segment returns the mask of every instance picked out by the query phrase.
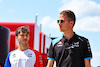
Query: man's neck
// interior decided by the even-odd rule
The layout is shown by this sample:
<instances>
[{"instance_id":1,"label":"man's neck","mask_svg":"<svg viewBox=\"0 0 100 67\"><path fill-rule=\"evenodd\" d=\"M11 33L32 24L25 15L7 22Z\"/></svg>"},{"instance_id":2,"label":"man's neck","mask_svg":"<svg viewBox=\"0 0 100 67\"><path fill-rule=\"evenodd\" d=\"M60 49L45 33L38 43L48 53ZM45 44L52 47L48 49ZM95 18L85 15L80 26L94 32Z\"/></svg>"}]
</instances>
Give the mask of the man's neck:
<instances>
[{"instance_id":1,"label":"man's neck","mask_svg":"<svg viewBox=\"0 0 100 67\"><path fill-rule=\"evenodd\" d=\"M73 37L74 34L73 29L72 31L68 31L64 32L64 34L65 38L69 40Z\"/></svg>"},{"instance_id":2,"label":"man's neck","mask_svg":"<svg viewBox=\"0 0 100 67\"><path fill-rule=\"evenodd\" d=\"M19 51L23 51L29 49L29 46L28 45L24 46L20 46L19 44L18 49Z\"/></svg>"}]
</instances>

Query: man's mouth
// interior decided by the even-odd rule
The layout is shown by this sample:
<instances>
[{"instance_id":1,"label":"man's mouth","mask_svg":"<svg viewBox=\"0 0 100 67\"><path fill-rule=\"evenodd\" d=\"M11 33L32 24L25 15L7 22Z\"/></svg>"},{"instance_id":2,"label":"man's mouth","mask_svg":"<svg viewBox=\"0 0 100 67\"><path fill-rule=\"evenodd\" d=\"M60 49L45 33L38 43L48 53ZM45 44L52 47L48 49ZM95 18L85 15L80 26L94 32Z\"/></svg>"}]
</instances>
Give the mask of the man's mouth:
<instances>
[{"instance_id":1,"label":"man's mouth","mask_svg":"<svg viewBox=\"0 0 100 67\"><path fill-rule=\"evenodd\" d=\"M61 28L62 28L62 26L58 26Z\"/></svg>"},{"instance_id":2,"label":"man's mouth","mask_svg":"<svg viewBox=\"0 0 100 67\"><path fill-rule=\"evenodd\" d=\"M27 39L24 39L24 41L27 41Z\"/></svg>"}]
</instances>

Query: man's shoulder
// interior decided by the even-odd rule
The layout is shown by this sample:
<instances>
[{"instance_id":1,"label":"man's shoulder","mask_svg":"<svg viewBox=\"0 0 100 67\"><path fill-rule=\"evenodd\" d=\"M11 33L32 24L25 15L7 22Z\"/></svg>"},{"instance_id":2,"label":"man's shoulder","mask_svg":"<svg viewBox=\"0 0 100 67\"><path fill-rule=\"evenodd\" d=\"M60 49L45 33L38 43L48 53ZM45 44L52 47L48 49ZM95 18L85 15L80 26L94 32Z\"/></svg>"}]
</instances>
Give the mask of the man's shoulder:
<instances>
[{"instance_id":1,"label":"man's shoulder","mask_svg":"<svg viewBox=\"0 0 100 67\"><path fill-rule=\"evenodd\" d=\"M62 39L62 35L61 37L59 37L55 39L52 41L52 45L56 44L58 42Z\"/></svg>"},{"instance_id":2,"label":"man's shoulder","mask_svg":"<svg viewBox=\"0 0 100 67\"><path fill-rule=\"evenodd\" d=\"M18 51L18 49L16 49L10 52L8 53L10 54L14 53Z\"/></svg>"},{"instance_id":3,"label":"man's shoulder","mask_svg":"<svg viewBox=\"0 0 100 67\"><path fill-rule=\"evenodd\" d=\"M40 53L40 52L34 49L30 48L29 50L31 51L37 55Z\"/></svg>"},{"instance_id":4,"label":"man's shoulder","mask_svg":"<svg viewBox=\"0 0 100 67\"><path fill-rule=\"evenodd\" d=\"M86 37L75 34L77 38L81 41L88 41L88 39Z\"/></svg>"},{"instance_id":5,"label":"man's shoulder","mask_svg":"<svg viewBox=\"0 0 100 67\"><path fill-rule=\"evenodd\" d=\"M8 57L9 57L14 54L15 54L17 50L18 49L14 50L8 53Z\"/></svg>"}]
</instances>

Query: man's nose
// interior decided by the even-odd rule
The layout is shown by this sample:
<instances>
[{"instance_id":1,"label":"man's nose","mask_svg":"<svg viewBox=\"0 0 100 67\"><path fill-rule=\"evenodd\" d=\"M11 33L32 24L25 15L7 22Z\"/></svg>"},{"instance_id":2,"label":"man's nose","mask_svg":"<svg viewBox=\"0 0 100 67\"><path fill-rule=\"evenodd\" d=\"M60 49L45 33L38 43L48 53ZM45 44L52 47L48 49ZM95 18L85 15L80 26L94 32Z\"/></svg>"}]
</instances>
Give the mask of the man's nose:
<instances>
[{"instance_id":1,"label":"man's nose","mask_svg":"<svg viewBox=\"0 0 100 67\"><path fill-rule=\"evenodd\" d=\"M61 21L60 20L58 24L61 25Z\"/></svg>"},{"instance_id":2,"label":"man's nose","mask_svg":"<svg viewBox=\"0 0 100 67\"><path fill-rule=\"evenodd\" d=\"M26 34L24 37L25 38L27 38Z\"/></svg>"}]
</instances>

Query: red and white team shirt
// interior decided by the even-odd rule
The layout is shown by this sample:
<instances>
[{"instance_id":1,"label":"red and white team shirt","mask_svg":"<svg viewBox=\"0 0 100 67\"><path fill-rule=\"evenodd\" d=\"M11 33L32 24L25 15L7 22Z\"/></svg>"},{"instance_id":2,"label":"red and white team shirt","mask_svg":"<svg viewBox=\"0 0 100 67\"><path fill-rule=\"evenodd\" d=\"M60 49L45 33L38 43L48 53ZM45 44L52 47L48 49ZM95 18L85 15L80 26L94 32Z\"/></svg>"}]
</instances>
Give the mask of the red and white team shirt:
<instances>
[{"instance_id":1,"label":"red and white team shirt","mask_svg":"<svg viewBox=\"0 0 100 67\"><path fill-rule=\"evenodd\" d=\"M36 65L36 58L38 61L37 57L38 59L38 55L36 55L36 51L34 52L35 51L28 49L23 51L19 51L18 49L16 50L15 50L9 53L6 59L5 66L3 67L36 67L37 63Z\"/></svg>"}]
</instances>

